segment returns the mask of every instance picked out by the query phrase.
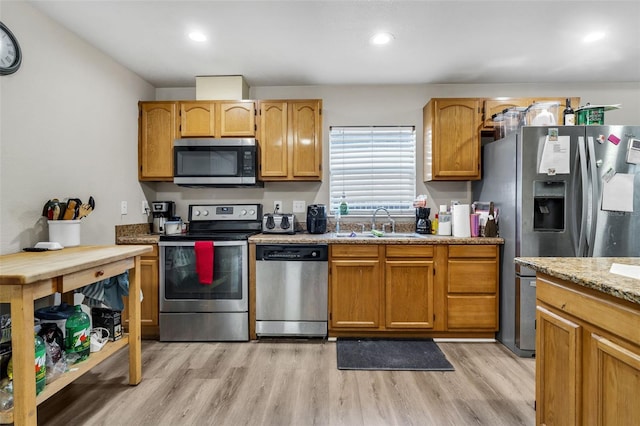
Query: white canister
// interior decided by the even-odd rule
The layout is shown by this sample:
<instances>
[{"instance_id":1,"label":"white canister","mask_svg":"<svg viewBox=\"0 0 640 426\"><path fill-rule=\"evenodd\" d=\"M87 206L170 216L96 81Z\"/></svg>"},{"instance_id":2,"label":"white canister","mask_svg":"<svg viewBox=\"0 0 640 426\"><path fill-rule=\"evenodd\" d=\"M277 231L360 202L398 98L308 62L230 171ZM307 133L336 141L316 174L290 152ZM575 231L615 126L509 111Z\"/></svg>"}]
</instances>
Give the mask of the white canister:
<instances>
[{"instance_id":1,"label":"white canister","mask_svg":"<svg viewBox=\"0 0 640 426\"><path fill-rule=\"evenodd\" d=\"M178 234L182 233L182 222L180 221L166 221L164 225L165 233L166 235Z\"/></svg>"},{"instance_id":2,"label":"white canister","mask_svg":"<svg viewBox=\"0 0 640 426\"><path fill-rule=\"evenodd\" d=\"M438 235L449 236L451 235L452 229L451 225L452 225L451 218L452 220L451 213L439 213L438 224Z\"/></svg>"}]
</instances>

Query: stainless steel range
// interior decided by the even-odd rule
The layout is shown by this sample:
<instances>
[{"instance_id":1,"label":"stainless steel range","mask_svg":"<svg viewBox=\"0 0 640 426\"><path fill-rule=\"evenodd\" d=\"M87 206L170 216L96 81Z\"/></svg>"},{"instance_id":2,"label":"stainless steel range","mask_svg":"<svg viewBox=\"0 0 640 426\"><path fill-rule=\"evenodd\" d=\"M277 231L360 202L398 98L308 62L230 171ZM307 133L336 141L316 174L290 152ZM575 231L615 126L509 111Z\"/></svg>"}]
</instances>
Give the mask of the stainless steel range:
<instances>
[{"instance_id":1,"label":"stainless steel range","mask_svg":"<svg viewBox=\"0 0 640 426\"><path fill-rule=\"evenodd\" d=\"M160 341L249 341L248 310L248 237L261 231L262 223L262 204L211 205L189 205L189 230L188 234L162 235L159 242L160 254Z\"/></svg>"}]
</instances>

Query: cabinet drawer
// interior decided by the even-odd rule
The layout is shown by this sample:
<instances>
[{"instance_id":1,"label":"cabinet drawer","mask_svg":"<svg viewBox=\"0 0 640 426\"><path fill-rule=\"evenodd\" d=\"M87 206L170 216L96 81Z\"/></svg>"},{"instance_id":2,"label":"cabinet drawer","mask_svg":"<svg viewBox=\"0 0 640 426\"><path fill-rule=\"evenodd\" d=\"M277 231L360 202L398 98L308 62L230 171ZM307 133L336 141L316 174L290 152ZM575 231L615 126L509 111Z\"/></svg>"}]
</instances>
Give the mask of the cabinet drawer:
<instances>
[{"instance_id":1,"label":"cabinet drawer","mask_svg":"<svg viewBox=\"0 0 640 426\"><path fill-rule=\"evenodd\" d=\"M415 257L433 257L433 246L411 245L386 245L386 257L398 257L402 258Z\"/></svg>"},{"instance_id":2,"label":"cabinet drawer","mask_svg":"<svg viewBox=\"0 0 640 426\"><path fill-rule=\"evenodd\" d=\"M366 257L378 257L378 245L369 245L347 244L342 245L330 245L330 251L331 257L361 258Z\"/></svg>"},{"instance_id":3,"label":"cabinet drawer","mask_svg":"<svg viewBox=\"0 0 640 426\"><path fill-rule=\"evenodd\" d=\"M448 302L447 323L448 329L474 329L497 330L497 300L496 296L490 296L448 296Z\"/></svg>"},{"instance_id":4,"label":"cabinet drawer","mask_svg":"<svg viewBox=\"0 0 640 426\"><path fill-rule=\"evenodd\" d=\"M134 259L130 258L111 263L64 275L61 280L62 288L58 291L65 293L80 287L84 287L88 283L93 283L118 275L134 267L135 263Z\"/></svg>"},{"instance_id":5,"label":"cabinet drawer","mask_svg":"<svg viewBox=\"0 0 640 426\"><path fill-rule=\"evenodd\" d=\"M449 245L449 258L458 257L466 258L475 257L497 257L497 250L495 245Z\"/></svg>"},{"instance_id":6,"label":"cabinet drawer","mask_svg":"<svg viewBox=\"0 0 640 426\"><path fill-rule=\"evenodd\" d=\"M497 261L493 260L478 260L470 261L450 260L448 264L448 293L496 293L498 284L497 265Z\"/></svg>"}]
</instances>

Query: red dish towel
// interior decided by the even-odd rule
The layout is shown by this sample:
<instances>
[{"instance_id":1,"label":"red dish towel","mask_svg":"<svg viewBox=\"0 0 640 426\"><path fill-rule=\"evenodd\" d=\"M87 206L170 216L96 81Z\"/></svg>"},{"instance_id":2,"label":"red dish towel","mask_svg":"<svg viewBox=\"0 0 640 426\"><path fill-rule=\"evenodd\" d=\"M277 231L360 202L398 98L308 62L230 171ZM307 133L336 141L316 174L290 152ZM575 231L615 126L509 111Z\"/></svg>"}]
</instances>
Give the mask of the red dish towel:
<instances>
[{"instance_id":1,"label":"red dish towel","mask_svg":"<svg viewBox=\"0 0 640 426\"><path fill-rule=\"evenodd\" d=\"M204 285L209 285L213 283L214 267L214 241L195 241L196 272L199 278L199 282Z\"/></svg>"}]
</instances>

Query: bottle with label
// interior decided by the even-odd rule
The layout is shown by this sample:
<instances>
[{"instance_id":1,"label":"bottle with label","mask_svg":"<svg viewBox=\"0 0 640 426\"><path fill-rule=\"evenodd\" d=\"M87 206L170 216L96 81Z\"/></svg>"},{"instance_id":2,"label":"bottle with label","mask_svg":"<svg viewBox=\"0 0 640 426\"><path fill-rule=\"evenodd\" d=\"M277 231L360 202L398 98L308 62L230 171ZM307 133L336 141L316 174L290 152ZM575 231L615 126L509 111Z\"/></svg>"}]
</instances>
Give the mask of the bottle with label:
<instances>
[{"instance_id":1,"label":"bottle with label","mask_svg":"<svg viewBox=\"0 0 640 426\"><path fill-rule=\"evenodd\" d=\"M571 126L575 125L575 115L574 111L571 107L571 101L568 97L566 100L566 106L563 112L564 124L566 126Z\"/></svg>"},{"instance_id":2,"label":"bottle with label","mask_svg":"<svg viewBox=\"0 0 640 426\"><path fill-rule=\"evenodd\" d=\"M435 216L434 220L432 222L432 227L431 232L434 236L435 235L438 233L438 213L436 213Z\"/></svg>"},{"instance_id":3,"label":"bottle with label","mask_svg":"<svg viewBox=\"0 0 640 426\"><path fill-rule=\"evenodd\" d=\"M89 316L83 312L80 305L75 305L75 312L66 320L65 327L65 352L70 355L74 355L79 358L75 361L78 362L87 359L90 353L90 340L91 328Z\"/></svg>"},{"instance_id":4,"label":"bottle with label","mask_svg":"<svg viewBox=\"0 0 640 426\"><path fill-rule=\"evenodd\" d=\"M344 192L343 193L341 197L341 201L339 207L339 211L341 216L347 215L349 212L348 203L347 205L346 196Z\"/></svg>"},{"instance_id":5,"label":"bottle with label","mask_svg":"<svg viewBox=\"0 0 640 426\"><path fill-rule=\"evenodd\" d=\"M36 391L36 395L40 394L44 390L46 382L46 346L44 340L39 336L35 334L35 369Z\"/></svg>"},{"instance_id":6,"label":"bottle with label","mask_svg":"<svg viewBox=\"0 0 640 426\"><path fill-rule=\"evenodd\" d=\"M35 351L35 371L36 391L36 395L40 394L45 387L46 381L46 346L44 340L36 334L34 335ZM13 380L13 360L11 356L7 366L7 375L9 380Z\"/></svg>"}]
</instances>

